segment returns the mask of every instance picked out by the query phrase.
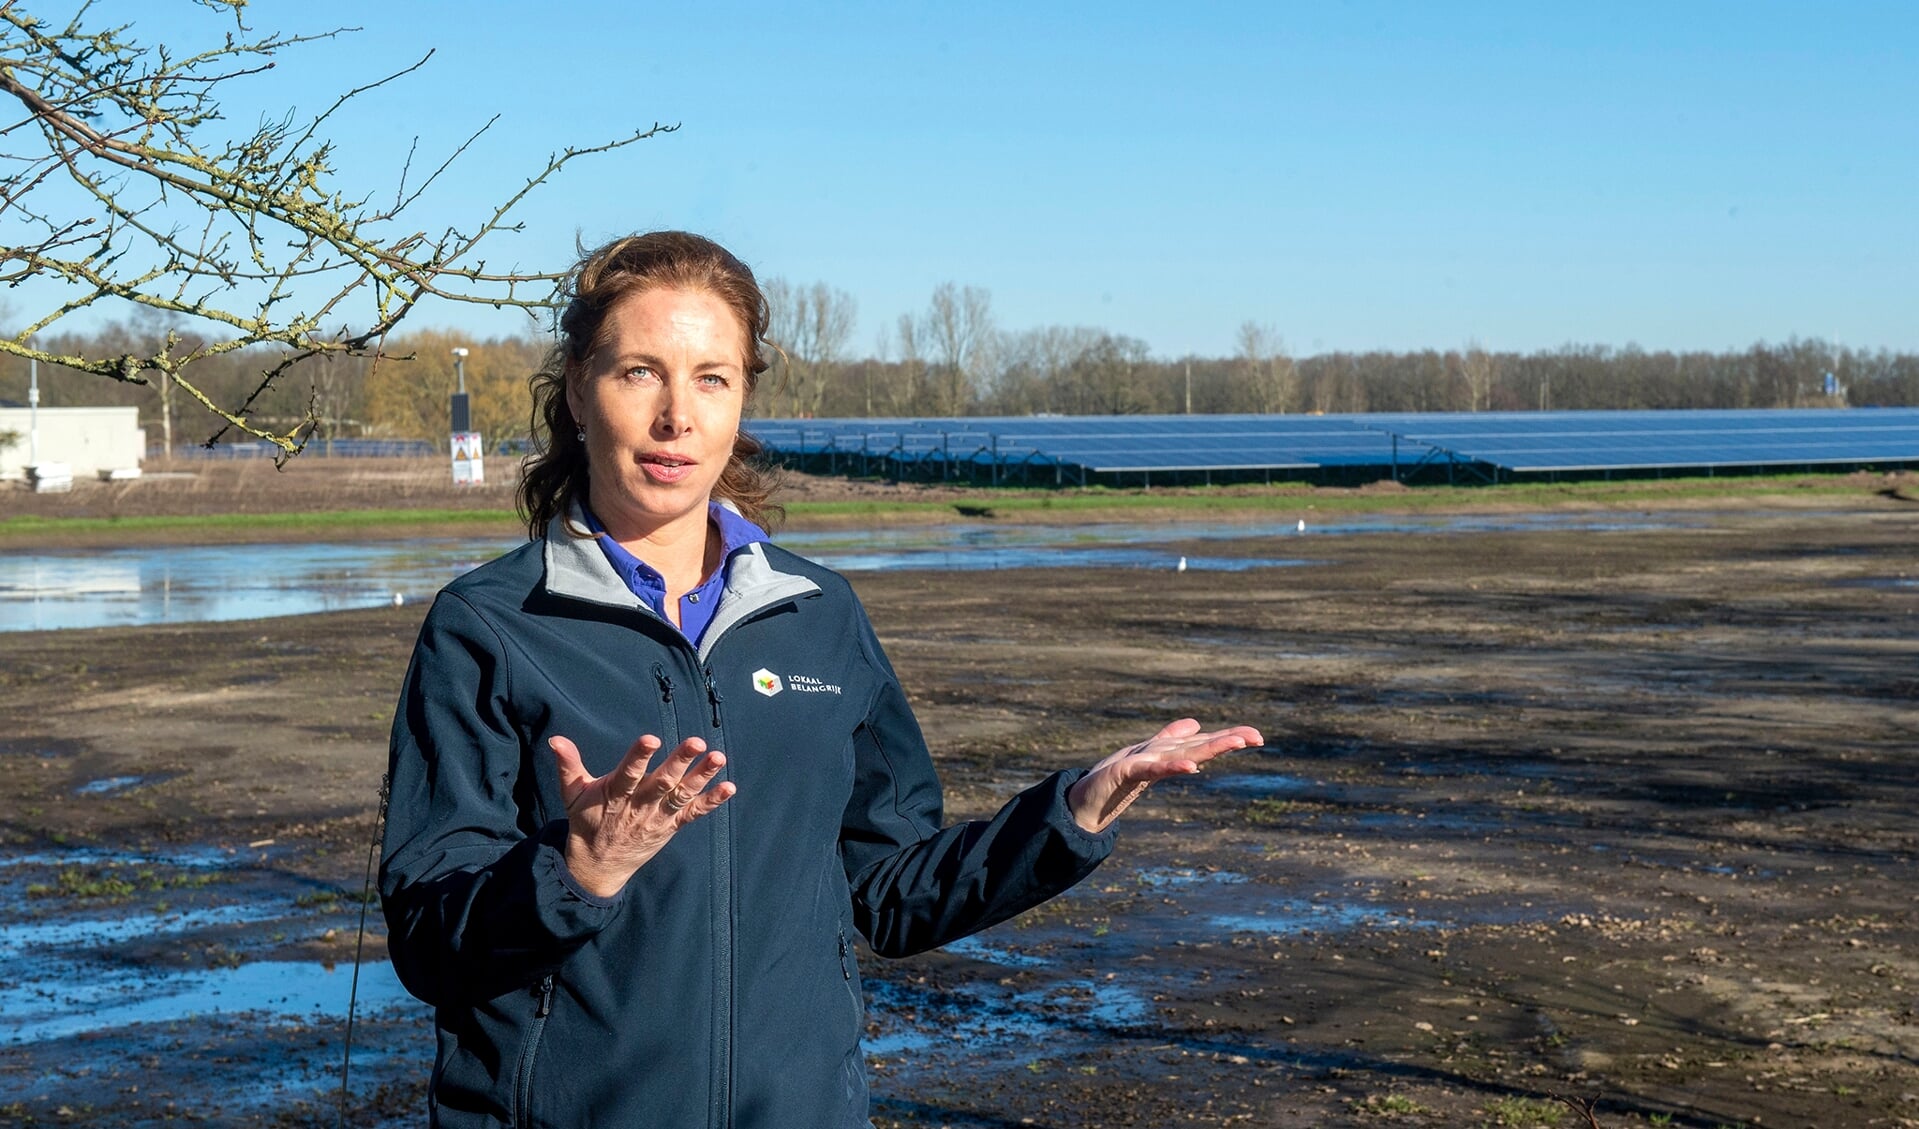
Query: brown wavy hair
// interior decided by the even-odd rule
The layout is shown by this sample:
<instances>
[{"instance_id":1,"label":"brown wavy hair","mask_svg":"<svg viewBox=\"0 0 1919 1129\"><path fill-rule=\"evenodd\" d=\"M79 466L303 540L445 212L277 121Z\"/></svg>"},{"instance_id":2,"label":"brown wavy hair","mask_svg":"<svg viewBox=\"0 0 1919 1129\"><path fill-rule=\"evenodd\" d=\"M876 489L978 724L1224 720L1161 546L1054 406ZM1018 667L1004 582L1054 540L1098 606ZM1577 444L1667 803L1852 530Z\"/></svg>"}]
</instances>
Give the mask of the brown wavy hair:
<instances>
[{"instance_id":1,"label":"brown wavy hair","mask_svg":"<svg viewBox=\"0 0 1919 1129\"><path fill-rule=\"evenodd\" d=\"M707 292L730 308L744 329L745 402L750 404L761 374L769 367L764 355L769 317L768 304L749 267L711 239L678 230L625 236L585 254L568 277L562 295L568 300L558 320L558 340L529 382L532 395L531 451L524 461L517 504L532 539L542 536L553 518L565 514L571 501L588 499L590 488L587 454L565 394L568 381L576 379L601 336L608 311L625 296L658 287ZM777 474L758 460L763 446L741 429L713 496L732 503L745 517L768 529L776 528L785 511L769 501L779 482Z\"/></svg>"}]
</instances>

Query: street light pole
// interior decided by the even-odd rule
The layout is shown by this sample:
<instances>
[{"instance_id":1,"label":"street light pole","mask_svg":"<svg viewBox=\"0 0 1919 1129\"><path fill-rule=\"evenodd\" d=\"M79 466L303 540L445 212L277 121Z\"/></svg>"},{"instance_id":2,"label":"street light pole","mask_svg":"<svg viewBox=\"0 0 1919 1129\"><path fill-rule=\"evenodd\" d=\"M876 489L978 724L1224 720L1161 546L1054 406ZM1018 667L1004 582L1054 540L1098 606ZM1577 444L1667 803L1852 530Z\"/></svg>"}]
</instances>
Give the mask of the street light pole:
<instances>
[{"instance_id":1,"label":"street light pole","mask_svg":"<svg viewBox=\"0 0 1919 1129\"><path fill-rule=\"evenodd\" d=\"M38 466L40 461L39 457L37 411L40 398L37 380L37 358L30 358L30 381L28 398L30 413L30 435L29 466Z\"/></svg>"},{"instance_id":2,"label":"street light pole","mask_svg":"<svg viewBox=\"0 0 1919 1129\"><path fill-rule=\"evenodd\" d=\"M456 364L457 392L451 397L451 430L456 433L463 433L470 430L470 420L469 401L466 393L464 377L464 362L470 351L464 347L455 347L450 350Z\"/></svg>"},{"instance_id":3,"label":"street light pole","mask_svg":"<svg viewBox=\"0 0 1919 1129\"><path fill-rule=\"evenodd\" d=\"M465 390L464 363L470 351L464 347L455 347L450 350L456 365L457 391L451 398L450 410L452 467L454 485L459 486L480 484L484 479L484 463L481 437L472 430L469 398Z\"/></svg>"}]
</instances>

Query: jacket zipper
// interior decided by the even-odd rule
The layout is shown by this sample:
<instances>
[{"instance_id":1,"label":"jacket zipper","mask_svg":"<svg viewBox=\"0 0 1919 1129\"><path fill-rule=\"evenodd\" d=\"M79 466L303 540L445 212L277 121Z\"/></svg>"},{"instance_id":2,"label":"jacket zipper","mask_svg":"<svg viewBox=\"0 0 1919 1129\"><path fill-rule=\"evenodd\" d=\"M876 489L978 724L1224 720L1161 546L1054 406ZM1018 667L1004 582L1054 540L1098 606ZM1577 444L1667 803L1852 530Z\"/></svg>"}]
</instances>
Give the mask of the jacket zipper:
<instances>
[{"instance_id":1,"label":"jacket zipper","mask_svg":"<svg viewBox=\"0 0 1919 1129\"><path fill-rule=\"evenodd\" d=\"M663 663L655 662L653 666L653 673L657 683L662 704L666 707L661 712L661 731L658 735L661 739L663 749L671 749L677 746L680 740L677 714L671 707L674 695L675 685Z\"/></svg>"},{"instance_id":2,"label":"jacket zipper","mask_svg":"<svg viewBox=\"0 0 1919 1129\"><path fill-rule=\"evenodd\" d=\"M550 1012L554 990L554 977L548 974L534 990L538 997L533 1022L530 1026L520 1059L516 1091L517 1125L524 1129L531 1125L530 1106L532 1073L540 1041Z\"/></svg>"},{"instance_id":3,"label":"jacket zipper","mask_svg":"<svg viewBox=\"0 0 1919 1129\"><path fill-rule=\"evenodd\" d=\"M842 924L838 930L839 957L845 986L854 1009L856 1033L859 1037L864 1038L864 1002L859 991L853 983L854 960L851 947Z\"/></svg>"},{"instance_id":4,"label":"jacket zipper","mask_svg":"<svg viewBox=\"0 0 1919 1129\"><path fill-rule=\"evenodd\" d=\"M733 828L730 805L723 805L707 817L720 821L715 833L714 894L718 904L724 907L724 922L715 939L715 989L720 1002L716 1060L718 1089L715 1110L718 1126L729 1129L733 1126L732 1094L734 1089L733 1035L735 1015L734 980L734 957L737 910L734 898L733 861ZM715 742L723 748L721 705L723 699L711 667L697 668L704 677ZM730 765L720 773L723 780L731 775Z\"/></svg>"}]
</instances>

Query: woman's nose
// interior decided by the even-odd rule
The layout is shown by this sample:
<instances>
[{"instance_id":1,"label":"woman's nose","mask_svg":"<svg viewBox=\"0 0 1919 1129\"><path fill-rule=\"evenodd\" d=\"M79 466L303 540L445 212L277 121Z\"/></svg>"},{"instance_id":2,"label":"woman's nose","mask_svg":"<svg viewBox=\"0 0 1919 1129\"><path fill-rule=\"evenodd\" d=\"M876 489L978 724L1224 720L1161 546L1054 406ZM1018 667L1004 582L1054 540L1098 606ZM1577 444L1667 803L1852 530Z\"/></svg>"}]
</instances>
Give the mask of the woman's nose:
<instances>
[{"instance_id":1,"label":"woman's nose","mask_svg":"<svg viewBox=\"0 0 1919 1129\"><path fill-rule=\"evenodd\" d=\"M690 419L685 412L686 398L684 391L676 387L671 381L666 381L661 389L655 426L660 433L667 436L676 436L690 430Z\"/></svg>"}]
</instances>

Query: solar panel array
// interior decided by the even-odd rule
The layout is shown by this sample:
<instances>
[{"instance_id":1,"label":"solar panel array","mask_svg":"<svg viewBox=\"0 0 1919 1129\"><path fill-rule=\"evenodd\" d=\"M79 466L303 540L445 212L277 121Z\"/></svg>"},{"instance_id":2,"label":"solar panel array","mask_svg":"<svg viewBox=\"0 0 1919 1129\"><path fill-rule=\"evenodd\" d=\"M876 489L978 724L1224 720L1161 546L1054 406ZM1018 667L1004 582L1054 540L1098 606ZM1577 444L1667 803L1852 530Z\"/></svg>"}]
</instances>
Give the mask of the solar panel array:
<instances>
[{"instance_id":1,"label":"solar panel array","mask_svg":"<svg viewBox=\"0 0 1919 1129\"><path fill-rule=\"evenodd\" d=\"M1919 460L1919 409L1705 410L1381 415L1375 423L1464 458L1515 472L1729 467L1903 462Z\"/></svg>"},{"instance_id":2,"label":"solar panel array","mask_svg":"<svg viewBox=\"0 0 1919 1129\"><path fill-rule=\"evenodd\" d=\"M804 460L880 462L895 470L944 473L985 468L1073 468L1087 474L1410 467L1439 462L1523 473L1919 462L1919 408L1874 409L1460 413L1348 415L1238 415L888 418L749 421L748 430L777 455Z\"/></svg>"}]
</instances>

